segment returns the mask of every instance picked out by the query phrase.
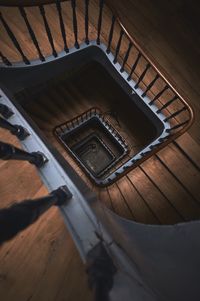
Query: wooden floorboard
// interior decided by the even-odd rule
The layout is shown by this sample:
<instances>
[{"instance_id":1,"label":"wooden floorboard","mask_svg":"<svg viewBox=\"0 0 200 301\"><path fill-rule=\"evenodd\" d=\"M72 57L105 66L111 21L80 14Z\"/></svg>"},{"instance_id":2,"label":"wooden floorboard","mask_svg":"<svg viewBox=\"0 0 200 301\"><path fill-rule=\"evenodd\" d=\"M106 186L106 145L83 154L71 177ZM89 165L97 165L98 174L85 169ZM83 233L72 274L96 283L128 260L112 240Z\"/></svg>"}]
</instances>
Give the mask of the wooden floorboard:
<instances>
[{"instance_id":1,"label":"wooden floorboard","mask_svg":"<svg viewBox=\"0 0 200 301\"><path fill-rule=\"evenodd\" d=\"M198 170L178 149L174 145L170 145L163 150L158 153L158 157L173 174L191 194L196 201L199 202L200 194L199 187L200 178L200 174Z\"/></svg>"},{"instance_id":2,"label":"wooden floorboard","mask_svg":"<svg viewBox=\"0 0 200 301\"><path fill-rule=\"evenodd\" d=\"M186 190L183 186L166 166L162 164L162 162L155 157L151 157L148 161L144 162L141 166L152 180L157 187L162 191L170 203L183 218L188 220L190 214L188 209L191 205L193 214L198 218L199 214L199 209L192 197ZM197 207L198 211L195 210Z\"/></svg>"},{"instance_id":3,"label":"wooden floorboard","mask_svg":"<svg viewBox=\"0 0 200 301\"><path fill-rule=\"evenodd\" d=\"M143 196L143 197L152 209L158 221L162 224L176 223L177 221L181 221L180 216L174 209L171 205L169 201L158 187L154 182L149 176L148 169L146 173L144 169L140 167L134 170L128 174L128 178L129 177L131 181L137 188Z\"/></svg>"},{"instance_id":4,"label":"wooden floorboard","mask_svg":"<svg viewBox=\"0 0 200 301\"><path fill-rule=\"evenodd\" d=\"M185 134L178 138L174 143L178 148L191 162L199 171L200 169L200 147L198 143L187 133L185 133Z\"/></svg>"},{"instance_id":5,"label":"wooden floorboard","mask_svg":"<svg viewBox=\"0 0 200 301\"><path fill-rule=\"evenodd\" d=\"M121 216L127 218L140 222L154 224L171 224L187 220L191 220L199 218L200 214L200 207L194 198L191 192L192 188L191 173L195 170L197 174L197 182L198 180L198 171L195 167L180 150L177 146L172 144L161 151L153 158L149 160L139 167L131 172L116 183L107 188L101 189L94 185L84 173L82 170L54 137L53 132L54 127L74 117L92 107L96 106L101 108L110 106L106 102L106 93L103 103L101 97L99 100L95 97L91 98L92 93L92 88L90 88L90 98L86 89L83 90L83 85L79 79L77 87L73 79L67 79L67 83L63 78L62 83L56 85L56 90L52 86L34 98L24 105L24 108L33 119L49 140L61 153L86 183L99 197L101 202L105 204L110 209ZM187 178L187 184L185 187L177 175L181 176L181 163L184 163L185 169L190 168L191 170ZM162 181L158 180L161 172ZM130 132L129 136L135 134ZM108 95L113 94L109 91ZM178 164L174 165L175 160ZM199 192L197 185L196 188Z\"/></svg>"}]
</instances>

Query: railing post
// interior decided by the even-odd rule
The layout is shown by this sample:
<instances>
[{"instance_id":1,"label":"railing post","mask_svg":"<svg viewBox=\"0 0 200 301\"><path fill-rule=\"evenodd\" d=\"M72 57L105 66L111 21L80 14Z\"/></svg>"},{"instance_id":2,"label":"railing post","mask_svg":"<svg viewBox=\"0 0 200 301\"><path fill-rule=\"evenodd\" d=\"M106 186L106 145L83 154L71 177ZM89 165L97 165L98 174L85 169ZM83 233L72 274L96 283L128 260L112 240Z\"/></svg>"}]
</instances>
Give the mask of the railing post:
<instances>
[{"instance_id":1,"label":"railing post","mask_svg":"<svg viewBox=\"0 0 200 301\"><path fill-rule=\"evenodd\" d=\"M89 0L85 0L85 42L88 46L89 42L88 32L89 22L89 15L88 11L89 7Z\"/></svg>"},{"instance_id":2,"label":"railing post","mask_svg":"<svg viewBox=\"0 0 200 301\"><path fill-rule=\"evenodd\" d=\"M98 243L87 255L87 262L86 260L87 266L86 271L88 275L88 277L89 287L94 290L95 298L96 301L108 301L110 300L109 295L114 283L114 277L117 271L117 269L102 243Z\"/></svg>"},{"instance_id":3,"label":"railing post","mask_svg":"<svg viewBox=\"0 0 200 301\"><path fill-rule=\"evenodd\" d=\"M170 87L168 85L164 85L166 86L156 95L154 97L150 102L149 105L152 105L165 91Z\"/></svg>"},{"instance_id":4,"label":"railing post","mask_svg":"<svg viewBox=\"0 0 200 301\"><path fill-rule=\"evenodd\" d=\"M148 63L145 68L144 70L138 79L137 83L135 84L135 88L136 90L139 86L139 83L142 81L148 70L148 69L152 66Z\"/></svg>"},{"instance_id":5,"label":"railing post","mask_svg":"<svg viewBox=\"0 0 200 301\"><path fill-rule=\"evenodd\" d=\"M12 65L10 61L9 61L7 57L6 58L0 50L0 56L2 60L5 65L10 66Z\"/></svg>"},{"instance_id":6,"label":"railing post","mask_svg":"<svg viewBox=\"0 0 200 301\"><path fill-rule=\"evenodd\" d=\"M76 9L76 0L71 0L72 9L73 17L73 27L74 31L75 45L74 43L75 48L79 49L80 45L79 47L78 38L78 29L77 24Z\"/></svg>"},{"instance_id":7,"label":"railing post","mask_svg":"<svg viewBox=\"0 0 200 301\"><path fill-rule=\"evenodd\" d=\"M63 20L62 12L62 8L61 5L60 0L56 0L56 5L59 17L60 27L63 40L64 45L64 49L67 54L69 51L67 44L66 35L65 26Z\"/></svg>"},{"instance_id":8,"label":"railing post","mask_svg":"<svg viewBox=\"0 0 200 301\"><path fill-rule=\"evenodd\" d=\"M29 61L22 50L19 43L16 38L14 34L5 20L1 12L0 15L0 19L7 33L15 47L17 49L21 56L25 64L29 65L30 63Z\"/></svg>"},{"instance_id":9,"label":"railing post","mask_svg":"<svg viewBox=\"0 0 200 301\"><path fill-rule=\"evenodd\" d=\"M22 17L23 18L29 32L31 38L38 53L39 57L41 61L45 61L45 59L41 51L37 40L34 32L31 26L27 17L26 11L25 11L24 7L20 6L19 7L19 11Z\"/></svg>"},{"instance_id":10,"label":"railing post","mask_svg":"<svg viewBox=\"0 0 200 301\"><path fill-rule=\"evenodd\" d=\"M132 42L129 42L129 45L125 56L123 61L122 66L120 70L120 72L123 72L124 70L125 65L129 57L130 52L133 45L132 46Z\"/></svg>"},{"instance_id":11,"label":"railing post","mask_svg":"<svg viewBox=\"0 0 200 301\"><path fill-rule=\"evenodd\" d=\"M163 110L165 109L177 99L178 99L178 96L176 95L166 103L159 109L158 108L157 113L159 113Z\"/></svg>"},{"instance_id":12,"label":"railing post","mask_svg":"<svg viewBox=\"0 0 200 301\"><path fill-rule=\"evenodd\" d=\"M62 186L51 192L51 193L47 196L33 200L26 200L19 203L15 203L7 208L0 209L0 228L2 229L0 233L0 246L4 242L9 240L15 236L21 231L25 229L30 225L34 223L41 215L54 205L57 206L61 206L65 204L72 196L71 192L68 190L67 186Z\"/></svg>"},{"instance_id":13,"label":"railing post","mask_svg":"<svg viewBox=\"0 0 200 301\"><path fill-rule=\"evenodd\" d=\"M169 116L164 119L164 122L166 122L175 117L183 112L187 110L187 107L183 106L185 107L183 107L179 110L175 112Z\"/></svg>"},{"instance_id":14,"label":"railing post","mask_svg":"<svg viewBox=\"0 0 200 301\"><path fill-rule=\"evenodd\" d=\"M35 152L29 153L14 146L0 141L0 159L5 160L16 160L27 161L32 164L38 167L38 168L43 166L48 160L41 152Z\"/></svg>"},{"instance_id":15,"label":"railing post","mask_svg":"<svg viewBox=\"0 0 200 301\"><path fill-rule=\"evenodd\" d=\"M102 25L102 18L103 10L104 0L99 0L99 12L98 25L97 32L98 30L97 35L97 43L99 46L100 42L101 27Z\"/></svg>"},{"instance_id":16,"label":"railing post","mask_svg":"<svg viewBox=\"0 0 200 301\"><path fill-rule=\"evenodd\" d=\"M8 119L9 118L14 114L12 110L7 106L3 104L0 104L0 113L4 118Z\"/></svg>"},{"instance_id":17,"label":"railing post","mask_svg":"<svg viewBox=\"0 0 200 301\"><path fill-rule=\"evenodd\" d=\"M113 63L116 64L118 55L120 50L122 40L124 33L123 29L122 31L121 29L119 39L117 45L115 53L115 57L114 58Z\"/></svg>"},{"instance_id":18,"label":"railing post","mask_svg":"<svg viewBox=\"0 0 200 301\"><path fill-rule=\"evenodd\" d=\"M146 90L143 92L142 97L145 97L147 93L153 86L156 82L158 80L159 76L157 73L154 79L153 79L151 83L147 86Z\"/></svg>"},{"instance_id":19,"label":"railing post","mask_svg":"<svg viewBox=\"0 0 200 301\"><path fill-rule=\"evenodd\" d=\"M14 125L9 122L5 119L1 117L0 118L0 127L6 129L10 131L11 133L12 134L19 138L20 140L24 140L28 135L29 137L29 134L26 129L19 125Z\"/></svg>"},{"instance_id":20,"label":"railing post","mask_svg":"<svg viewBox=\"0 0 200 301\"><path fill-rule=\"evenodd\" d=\"M57 52L56 52L54 44L53 39L51 32L46 16L45 10L43 5L40 5L39 8L40 12L42 16L45 28L49 42L52 49L52 55L55 57L57 57Z\"/></svg>"},{"instance_id":21,"label":"railing post","mask_svg":"<svg viewBox=\"0 0 200 301\"><path fill-rule=\"evenodd\" d=\"M133 73L137 66L140 59L142 55L140 52L139 52L137 56L136 60L131 69L131 71L128 77L127 78L128 81L130 81Z\"/></svg>"},{"instance_id":22,"label":"railing post","mask_svg":"<svg viewBox=\"0 0 200 301\"><path fill-rule=\"evenodd\" d=\"M187 119L187 120L172 127L168 129L166 129L166 132L171 133L171 131L173 131L189 123L190 121L190 119Z\"/></svg>"},{"instance_id":23,"label":"railing post","mask_svg":"<svg viewBox=\"0 0 200 301\"><path fill-rule=\"evenodd\" d=\"M111 45L113 36L115 21L116 19L114 15L112 17L112 21L110 29L109 38L108 39L108 43L107 50L106 51L108 55L110 52Z\"/></svg>"}]
</instances>

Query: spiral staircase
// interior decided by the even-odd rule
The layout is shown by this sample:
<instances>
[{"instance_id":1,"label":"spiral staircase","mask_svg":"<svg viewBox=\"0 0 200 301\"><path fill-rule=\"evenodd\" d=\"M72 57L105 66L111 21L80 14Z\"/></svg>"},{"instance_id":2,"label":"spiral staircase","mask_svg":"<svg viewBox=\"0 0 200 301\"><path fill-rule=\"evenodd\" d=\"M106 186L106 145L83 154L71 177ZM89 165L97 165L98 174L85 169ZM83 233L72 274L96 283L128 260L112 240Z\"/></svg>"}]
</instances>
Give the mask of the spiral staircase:
<instances>
[{"instance_id":1,"label":"spiral staircase","mask_svg":"<svg viewBox=\"0 0 200 301\"><path fill-rule=\"evenodd\" d=\"M42 181L49 192L65 185L70 192L70 200L59 209L84 263L88 262L93 253L99 245L103 246L117 269L109 293L110 300L134 300L157 300L187 300L188 296L195 296L199 293L196 281L190 284L189 293L184 294L180 286L196 273L196 267L198 248L194 250L194 257L185 259L194 244L199 244L196 235L199 224L200 209L199 202L180 182L176 176L172 178L164 157L159 152L168 148L172 155L178 146L176 139L188 130L194 121L193 111L187 100L154 60L148 56L126 29L114 9L102 0L84 0L60 1L41 1L24 5L2 5L0 14L2 46L0 53L0 127L18 138L22 149L7 143L11 141L0 142L0 155L2 160L18 160L27 161L35 166ZM90 131L105 153L111 156L111 160L95 175L74 151L87 143ZM183 204L178 198L173 200L159 188L159 175L165 186L164 179L169 180L172 186L180 185L184 195ZM99 121L107 133L102 134L102 129L98 130L89 127L91 118ZM158 161L157 178L153 178L153 170L147 166L154 158ZM119 155L109 141L109 136L124 149ZM152 198L143 194L142 185L147 185L153 193ZM80 153L91 157L86 146L86 153ZM12 16L18 27L13 27ZM188 236L193 244L188 244ZM161 169L166 168L165 176ZM82 127L87 124L85 132ZM80 129L80 136L76 133Z\"/></svg>"}]
</instances>

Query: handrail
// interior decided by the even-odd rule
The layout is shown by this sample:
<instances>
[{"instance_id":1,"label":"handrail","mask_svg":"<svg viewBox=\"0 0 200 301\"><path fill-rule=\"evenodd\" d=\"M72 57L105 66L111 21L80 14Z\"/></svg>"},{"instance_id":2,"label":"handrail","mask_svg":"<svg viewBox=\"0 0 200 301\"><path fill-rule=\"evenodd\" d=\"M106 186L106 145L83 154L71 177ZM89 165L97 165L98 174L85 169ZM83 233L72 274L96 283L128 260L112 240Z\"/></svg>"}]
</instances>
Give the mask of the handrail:
<instances>
[{"instance_id":1,"label":"handrail","mask_svg":"<svg viewBox=\"0 0 200 301\"><path fill-rule=\"evenodd\" d=\"M84 16L82 36L80 37L78 14L77 11L78 1L72 0L68 3L71 14L71 45L69 45L68 36L69 27L64 23L63 12L64 6L60 5L61 0L46 1L46 3L54 3L60 26L60 33L64 55L69 55L72 49L78 52L83 43L85 48L92 43L98 47L105 46L107 55L113 56L112 65L116 66L121 59L120 68L120 72L127 76L126 79L128 83L132 84L133 90L142 90L141 98L147 102L150 107L157 107L156 114L165 114L162 122L170 124L170 128L166 129L167 136L157 140L160 142L153 145L143 153L141 153L142 158L136 160L130 160L122 174L127 173L132 165L136 166L144 160L185 132L192 124L194 120L194 114L193 110L187 101L187 97L182 92L178 90L177 86L168 74L155 60L150 54L143 50L138 42L130 33L124 25L120 18L118 13L113 6L107 4L108 1L99 0L95 2L94 21L92 18L89 7L93 0L85 0L81 2L83 6L82 11ZM38 7L38 11L43 21L43 29L46 33L46 36L52 53L51 60L59 59L60 54L55 45L54 41L54 37L51 31L51 27L46 16L46 8L44 1L35 1L28 4ZM49 61L47 56L45 57L37 40L36 34L30 24L24 8L18 6L20 13L24 20L34 46L39 56L38 64L42 64ZM27 65L31 66L32 62L25 54L23 47L21 48L20 44L2 14L0 14L0 19L14 47L23 60L22 66ZM104 11L105 9L109 10L109 17L110 29L103 29L105 16ZM10 68L12 63L5 55L0 52L0 56L5 65ZM145 81L148 73L153 71L154 77L148 85ZM90 40L89 21L94 28L95 36ZM125 36L127 43L125 46L127 50L122 52L121 48L124 41ZM170 111L170 106L176 102L175 110ZM173 94L169 99L165 98L166 93ZM163 87L156 84L161 78ZM137 53L131 56L133 49ZM154 88L159 90L153 92ZM115 35L115 43L113 41ZM131 57L131 62L128 61ZM62 0L68 2L67 0Z\"/></svg>"},{"instance_id":2,"label":"handrail","mask_svg":"<svg viewBox=\"0 0 200 301\"><path fill-rule=\"evenodd\" d=\"M129 39L138 50L143 56L151 65L156 72L166 83L172 90L181 100L185 105L187 108L189 112L190 117L189 120L185 126L173 135L173 137L170 137L169 140L172 141L177 138L184 133L190 128L194 121L194 111L192 107L188 104L186 100L187 98L181 90L180 92L175 83L168 74L153 57L153 56L148 53L144 51L136 39L132 37L132 36L125 26L123 24L117 12L114 8L109 5L110 9L112 9L113 12L116 17L116 18L124 32L125 32ZM170 77L170 82L169 80Z\"/></svg>"},{"instance_id":3,"label":"handrail","mask_svg":"<svg viewBox=\"0 0 200 301\"><path fill-rule=\"evenodd\" d=\"M121 20L120 17L117 17L117 19L120 25L131 41L139 51L146 59L150 63L153 68L161 78L165 79L164 80L167 84L173 91L183 102L188 108L191 118L186 128L181 134L183 133L193 124L194 120L194 111L190 105L189 106L187 102L188 101L184 100L188 98L184 95L183 91L179 91L179 90L176 86L175 82L171 78L169 75L153 57L153 56L148 53L148 54L143 50L136 39L131 36L131 35L124 25L123 25ZM169 80L168 78L170 78L170 82ZM114 8L113 11L115 11ZM179 136L178 134L177 138Z\"/></svg>"},{"instance_id":4,"label":"handrail","mask_svg":"<svg viewBox=\"0 0 200 301\"><path fill-rule=\"evenodd\" d=\"M55 0L1 0L0 2L0 6L11 7L26 7L42 5L53 4L57 1ZM71 0L58 0L61 2L69 1Z\"/></svg>"},{"instance_id":5,"label":"handrail","mask_svg":"<svg viewBox=\"0 0 200 301\"><path fill-rule=\"evenodd\" d=\"M29 136L29 134L25 128L24 128L20 125L14 125L12 124L4 118L3 119L0 115L0 128L3 128L9 131L10 131L10 133L14 135L21 140L27 139L25 138Z\"/></svg>"},{"instance_id":6,"label":"handrail","mask_svg":"<svg viewBox=\"0 0 200 301\"><path fill-rule=\"evenodd\" d=\"M21 149L18 148L10 144L5 143L1 141L0 142L0 159L3 160L17 160L26 161L34 165L39 168L41 167L48 162L48 160L44 154L40 152L39 151L30 153Z\"/></svg>"},{"instance_id":7,"label":"handrail","mask_svg":"<svg viewBox=\"0 0 200 301\"><path fill-rule=\"evenodd\" d=\"M186 95L184 95L183 91L179 91L179 89L177 88L175 83L168 74L153 57L153 56L148 53L148 55L146 50L144 51L135 37L134 39L123 23L117 12L115 8L109 4L107 4L112 11L121 27L129 39L142 55L151 65L156 72L167 84L172 90L181 100L186 106L189 112L190 117L189 120L183 128L179 131L174 134L173 133L173 137L170 137L169 140L172 141L177 138L184 133L190 128L194 121L194 111L192 107L188 104ZM169 80L170 77L170 82Z\"/></svg>"}]
</instances>

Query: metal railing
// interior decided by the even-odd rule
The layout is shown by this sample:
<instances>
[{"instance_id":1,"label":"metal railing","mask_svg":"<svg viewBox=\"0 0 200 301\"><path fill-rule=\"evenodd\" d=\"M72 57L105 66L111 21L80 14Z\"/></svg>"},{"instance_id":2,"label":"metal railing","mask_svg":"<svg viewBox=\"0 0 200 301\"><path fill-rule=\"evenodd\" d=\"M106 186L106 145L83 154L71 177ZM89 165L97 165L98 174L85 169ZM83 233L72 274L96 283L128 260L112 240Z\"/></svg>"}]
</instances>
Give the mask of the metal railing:
<instances>
[{"instance_id":1,"label":"metal railing","mask_svg":"<svg viewBox=\"0 0 200 301\"><path fill-rule=\"evenodd\" d=\"M3 8L0 14L0 27L10 42L11 47L2 48L4 40L0 42L0 55L1 61L0 68L11 68L28 66L34 68L35 64L44 64L49 62L48 55L50 54L43 46L44 33L51 53L51 60L59 59L61 51L66 55L70 55L71 49L75 48L78 52L82 43L89 47L92 40L97 46L106 45L106 55L113 54L113 65L118 66L123 78L134 86L134 90L149 107L156 106L155 114L164 114L163 122L171 125L166 131L166 136L159 139L158 143L151 145L150 149L142 154L138 160L132 159L132 164L124 164L122 173L115 175L117 179L149 157L188 129L191 125L194 118L192 109L188 104L186 98L179 93L174 83L169 78L158 64L143 51L139 45L128 32L118 17L102 0L68 1L39 1L34 1L35 5L28 7L24 5L16 6L14 16L22 19L19 27L23 26L24 42L20 39L16 29L11 24L12 18L9 14L10 7ZM116 269L113 263L101 247L102 245L107 247L116 261L120 263L123 270L127 275L133 270L132 283L136 274L137 280L141 287L145 287L136 273L134 260L134 267L124 251L120 244L116 244L112 237L108 235L85 200L77 187L52 154L27 122L5 95L3 104L0 96L0 114L6 119L0 118L0 126L22 139L21 143L27 147L27 151L20 150L11 145L0 142L0 159L7 160L11 159L25 160L36 166L40 172L44 183L51 190L67 184L70 189L69 204L61 209L66 222L83 259L89 263L87 269L90 281L95 289L97 299L100 291L103 301L108 299L108 295L113 285L113 279ZM54 35L54 31L48 19L49 5L57 12L60 36ZM34 27L30 19L30 9L32 13L36 12L41 19L37 27L41 26L40 34ZM67 19L63 11L64 5L71 9L71 18ZM28 56L29 43L34 47L36 56ZM14 111L14 123L5 120L11 117ZM62 48L58 47L58 40L62 42ZM100 232L101 227L104 235L102 240ZM37 148L33 152L33 146ZM128 281L122 281L124 285ZM19 3L25 3L25 0ZM80 21L83 26L80 27Z\"/></svg>"},{"instance_id":2,"label":"metal railing","mask_svg":"<svg viewBox=\"0 0 200 301\"><path fill-rule=\"evenodd\" d=\"M89 172L90 177L97 185L101 186L106 185L110 183L112 177L117 178L116 170L120 167L118 166L123 166L122 162L124 157L126 158L129 152L128 150L128 146L125 140L111 124L107 119L103 113L97 108L91 108L82 114L62 124L57 126L53 131L56 138L73 157L78 161L80 166L84 167L84 166L78 156L73 152L72 148L67 141L66 137L75 131L79 131L90 122L93 120L98 120L99 125L100 129L100 135L102 139L102 131L104 128L104 137L112 137L112 140L115 140L114 145L110 146L111 153L115 153L114 152L113 148L120 147L121 151L115 158L112 163L109 164L98 176L98 177ZM98 134L98 128L94 128L94 133ZM84 138L82 132L81 134L81 142ZM86 135L88 135L88 128L86 128ZM109 146L106 143L103 144L107 147ZM77 135L75 140L77 144Z\"/></svg>"},{"instance_id":3,"label":"metal railing","mask_svg":"<svg viewBox=\"0 0 200 301\"><path fill-rule=\"evenodd\" d=\"M117 15L103 0L89 0L81 1L77 0L65 1L36 1L32 6L20 5L15 0L15 8L12 7L12 14L15 13L15 22L18 22L23 30L24 37L23 42L15 28L13 28L9 11L10 7L6 7L2 6L2 11L0 14L0 21L2 29L4 33L3 37L8 40L13 49L10 53L6 53L4 48L0 48L0 53L1 61L0 68L11 68L27 66L35 66L35 62L38 64L44 64L49 61L49 54L52 61L59 58L61 54L70 55L71 49L79 51L80 45L84 44L89 47L91 43L95 41L97 47L103 45L106 47L106 55L113 54L113 65L120 65L120 72L128 83L133 83L135 91L140 95L141 101L145 101L150 106L156 107L156 115L163 114L165 117L163 122L171 125L166 131L167 135L163 138L159 138L159 143L151 146L151 150L146 151L137 162L133 162L135 167L144 160L186 131L192 124L194 117L193 110L187 102L186 98L181 95L173 81L169 78L158 64L148 55L144 51L139 45L137 41L130 35ZM35 49L35 57L29 55L27 39ZM38 21L37 26L37 30L35 30L31 14L35 14ZM56 20L52 20L58 24L56 34L54 24L48 16L53 14ZM45 44L49 46L47 52L44 46L44 36L46 37ZM128 172L130 168L128 166L121 175ZM19 3L25 3L25 0Z\"/></svg>"}]
</instances>

